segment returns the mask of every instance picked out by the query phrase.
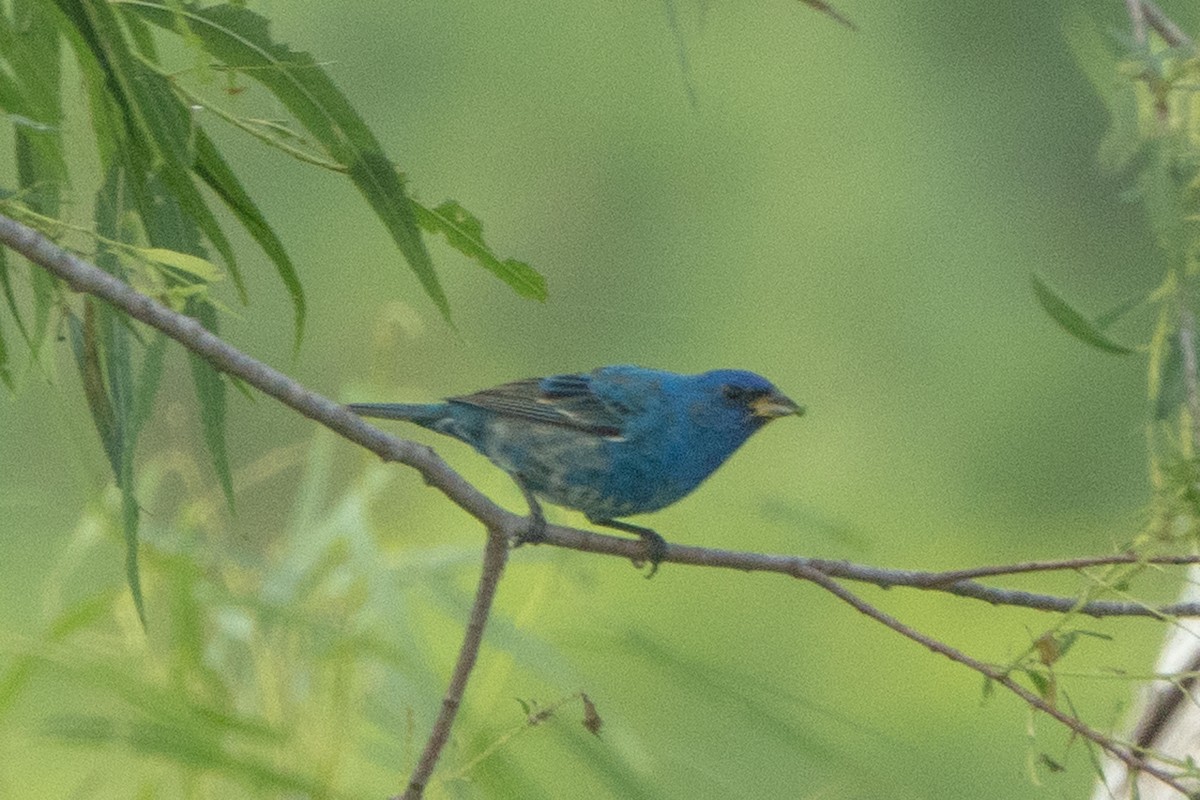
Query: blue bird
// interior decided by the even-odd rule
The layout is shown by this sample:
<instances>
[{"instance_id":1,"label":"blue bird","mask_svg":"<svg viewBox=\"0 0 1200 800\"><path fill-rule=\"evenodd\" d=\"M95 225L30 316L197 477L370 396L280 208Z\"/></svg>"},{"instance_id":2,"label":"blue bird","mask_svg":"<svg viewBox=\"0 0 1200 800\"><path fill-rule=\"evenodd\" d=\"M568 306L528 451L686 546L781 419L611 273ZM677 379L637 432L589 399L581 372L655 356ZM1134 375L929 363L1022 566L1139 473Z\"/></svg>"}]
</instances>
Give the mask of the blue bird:
<instances>
[{"instance_id":1,"label":"blue bird","mask_svg":"<svg viewBox=\"0 0 1200 800\"><path fill-rule=\"evenodd\" d=\"M525 379L433 404L358 403L347 407L362 416L405 420L466 442L514 478L530 505L531 529L519 540L535 542L544 537L545 519L538 499L582 512L591 523L639 535L645 543L652 575L666 552L666 541L652 529L621 522L618 518L655 511L676 502L697 487L763 425L778 417L802 414L804 410L757 373L738 370L717 370L690 376L622 364L584 373Z\"/></svg>"}]
</instances>

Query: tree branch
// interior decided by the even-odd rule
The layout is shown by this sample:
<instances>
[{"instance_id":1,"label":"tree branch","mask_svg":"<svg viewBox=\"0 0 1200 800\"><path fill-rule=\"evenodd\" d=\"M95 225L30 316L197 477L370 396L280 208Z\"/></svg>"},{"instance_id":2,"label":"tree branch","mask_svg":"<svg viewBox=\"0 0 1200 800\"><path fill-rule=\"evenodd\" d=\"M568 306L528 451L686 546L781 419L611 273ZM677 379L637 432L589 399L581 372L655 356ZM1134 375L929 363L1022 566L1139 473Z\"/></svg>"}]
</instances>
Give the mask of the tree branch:
<instances>
[{"instance_id":1,"label":"tree branch","mask_svg":"<svg viewBox=\"0 0 1200 800\"><path fill-rule=\"evenodd\" d=\"M218 369L234 376L386 460L411 466L432 486L490 530L512 539L527 528L526 518L503 509L454 471L431 448L384 433L329 399L308 390L284 374L240 352L203 328L196 320L176 312L139 293L121 281L54 244L36 230L0 214L0 241L68 283L73 289L100 297L133 317L161 331L211 362ZM1011 605L1055 612L1075 611L1091 616L1132 616L1149 617L1200 616L1200 603L1179 603L1155 608L1132 602L1098 600L1082 603L1075 598L988 587L962 577L1055 569L1075 569L1092 564L1135 562L1137 557L1121 555L948 572L926 572L883 568L829 560L677 545L669 545L664 562L747 571L765 571L800 577L804 571L814 569L832 577L870 583L884 588L901 587L938 591L1000 605ZM545 543L559 547L638 560L645 555L640 541L548 524ZM1149 558L1147 563L1193 563L1186 557Z\"/></svg>"},{"instance_id":2,"label":"tree branch","mask_svg":"<svg viewBox=\"0 0 1200 800\"><path fill-rule=\"evenodd\" d=\"M1141 43L1145 41L1144 27L1147 22L1171 47L1194 48L1194 41L1186 34L1151 0L1141 0L1140 5L1141 15L1140 19L1143 33ZM1130 14L1135 26L1135 38L1139 19L1131 9ZM1127 6L1137 2L1137 0L1127 0Z\"/></svg>"},{"instance_id":3,"label":"tree branch","mask_svg":"<svg viewBox=\"0 0 1200 800\"><path fill-rule=\"evenodd\" d=\"M161 331L224 371L387 460L402 463L418 471L428 483L486 527L488 534L485 564L464 642L436 724L403 798L419 798L447 737L477 653L487 616L504 563L507 541L526 529L527 520L500 507L455 472L430 448L386 434L334 402L312 392L276 370L241 353L203 328L199 323L160 304L58 246L33 229L0 214L0 241L68 283L74 290L98 296L138 320ZM887 588L895 586L942 592L996 604L1100 616L1136 616L1162 618L1200 615L1200 603L1182 603L1154 608L1138 603L1103 600L1092 601L983 586L970 578L1124 563L1176 564L1195 562L1192 557L1171 556L1140 559L1131 553L1051 562L1035 562L948 572L927 572L878 568L840 561L670 545L664 560L674 563L748 571L776 572L816 583L888 627L925 646L988 676L1079 734L1096 742L1132 767L1153 774L1174 786L1169 777L1068 715L1058 711L996 669L918 633L877 610L843 588L834 578L864 582ZM553 525L546 527L547 543L579 551L615 555L637 561L643 556L642 542Z\"/></svg>"},{"instance_id":4,"label":"tree branch","mask_svg":"<svg viewBox=\"0 0 1200 800\"><path fill-rule=\"evenodd\" d=\"M1145 772L1186 796L1191 797L1191 791L1165 770L1150 764L1133 751L1092 728L1076 717L1061 711L1011 678L1005 670L985 663L910 627L896 618L876 608L845 588L828 576L814 569L804 568L800 576L820 586L865 615L926 648L983 675L1015 694L1030 706L1043 712L1076 733L1092 742L1125 764L1130 772Z\"/></svg>"},{"instance_id":5,"label":"tree branch","mask_svg":"<svg viewBox=\"0 0 1200 800\"><path fill-rule=\"evenodd\" d=\"M406 790L399 800L420 800L425 788L447 739L477 657L494 596L507 559L508 543L504 533L489 530L485 549L483 566L463 643L437 719L418 764L411 776Z\"/></svg>"}]
</instances>

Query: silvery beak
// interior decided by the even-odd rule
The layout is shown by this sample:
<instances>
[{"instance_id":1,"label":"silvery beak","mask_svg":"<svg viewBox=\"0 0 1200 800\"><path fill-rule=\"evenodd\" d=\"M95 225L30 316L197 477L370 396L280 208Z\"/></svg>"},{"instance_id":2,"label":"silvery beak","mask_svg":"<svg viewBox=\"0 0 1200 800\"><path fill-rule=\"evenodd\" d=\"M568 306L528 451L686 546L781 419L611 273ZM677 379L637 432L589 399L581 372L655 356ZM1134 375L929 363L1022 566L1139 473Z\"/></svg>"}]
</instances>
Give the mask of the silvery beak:
<instances>
[{"instance_id":1,"label":"silvery beak","mask_svg":"<svg viewBox=\"0 0 1200 800\"><path fill-rule=\"evenodd\" d=\"M763 418L768 420L791 415L804 415L804 409L786 396L777 392L772 392L756 399L750 403L751 411L754 416Z\"/></svg>"}]
</instances>

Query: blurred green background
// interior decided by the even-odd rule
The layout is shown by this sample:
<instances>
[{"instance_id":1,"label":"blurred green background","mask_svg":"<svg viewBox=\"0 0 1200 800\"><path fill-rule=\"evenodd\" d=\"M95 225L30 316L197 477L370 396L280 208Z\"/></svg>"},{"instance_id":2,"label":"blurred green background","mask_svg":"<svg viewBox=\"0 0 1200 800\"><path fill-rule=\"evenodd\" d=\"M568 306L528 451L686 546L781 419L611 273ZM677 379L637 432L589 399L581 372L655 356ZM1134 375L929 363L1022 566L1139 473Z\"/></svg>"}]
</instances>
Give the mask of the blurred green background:
<instances>
[{"instance_id":1,"label":"blurred green background","mask_svg":"<svg viewBox=\"0 0 1200 800\"><path fill-rule=\"evenodd\" d=\"M430 241L457 329L446 326L352 186L209 122L301 269L312 316L300 355L292 357L291 308L270 267L244 236L238 239L253 303L244 310L227 291L226 339L338 400L436 399L520 377L629 362L686 372L733 366L763 372L810 413L768 428L690 499L644 520L673 541L933 569L1106 552L1136 533L1147 501L1144 361L1104 356L1071 340L1036 307L1028 276L1036 270L1094 311L1156 284L1163 266L1138 208L1119 199L1126 182L1095 166L1105 112L1066 48L1061 4L1006 5L987 1L838 4L862 29L854 34L795 2L677 4L669 14L662 3L297 2L260 4L278 39L315 55L362 113L425 203L454 197L482 219L492 246L541 270L551 293L544 306L523 300L440 242ZM606 720L600 739L581 730L576 708L503 744L464 781L436 786L434 797L1084 797L1092 780L1086 751L1008 696L981 697L981 678L894 636L813 587L782 578L671 567L647 582L625 561L526 547L515 552L499 595L497 616L444 763L451 773L524 719L516 698L546 703L583 689ZM231 393L230 437L238 513L229 515L205 459L185 363L174 358L162 407L142 443L147 546L201 558L207 574L234 569L269 602L304 581L299 566L332 558L322 591L369 613L354 623L395 652L343 685L316 669L304 680L334 684L322 705L294 710L313 752L321 752L327 725L353 729L336 764L339 796L381 797L396 791L432 720L458 641L483 539L479 528L415 477L331 438L272 402ZM0 420L0 500L6 530L0 589L8 663L71 600L123 582L119 538L96 521L111 518L110 477L64 347L27 372ZM189 796L170 759L147 748L71 744L45 734L45 716L95 702L94 681L63 665L36 673L0 721L0 791L14 797ZM962 600L862 589L866 596L910 623L988 661L1012 659L1054 619ZM1162 630L1141 622L1089 625L1116 638L1086 640L1072 653L1071 670L1148 669ZM217 671L213 630L174 629L169 558L150 562L149 625ZM473 482L511 508L524 508L509 479L466 447L399 426L395 432L431 443ZM1120 721L1129 682L1079 679L1068 684L1070 700L1098 728ZM253 89L220 101L245 116L283 117ZM129 669L163 656L126 623ZM1115 0L1084 11L1102 29L1124 29L1124 6ZM1019 584L1069 594L1082 584L1063 576ZM92 186L76 185L74 215L86 222ZM218 633L264 624L250 606ZM1141 591L1165 599L1176 587L1165 578ZM1034 764L1044 752L1069 767L1062 774ZM551 519L581 525L581 518L557 509ZM1168 7L1187 31L1196 18Z\"/></svg>"}]
</instances>

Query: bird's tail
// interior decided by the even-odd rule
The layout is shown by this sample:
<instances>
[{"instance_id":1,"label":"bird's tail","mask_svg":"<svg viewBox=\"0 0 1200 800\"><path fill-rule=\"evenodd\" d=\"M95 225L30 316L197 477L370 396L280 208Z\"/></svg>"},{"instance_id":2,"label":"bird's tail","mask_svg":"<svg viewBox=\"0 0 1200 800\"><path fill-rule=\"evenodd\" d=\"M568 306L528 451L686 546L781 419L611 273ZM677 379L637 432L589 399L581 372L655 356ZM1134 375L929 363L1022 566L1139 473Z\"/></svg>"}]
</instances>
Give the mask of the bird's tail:
<instances>
[{"instance_id":1,"label":"bird's tail","mask_svg":"<svg viewBox=\"0 0 1200 800\"><path fill-rule=\"evenodd\" d=\"M448 414L448 405L444 403L424 404L394 403L353 403L346 407L359 416L403 420L436 430L438 424L446 419Z\"/></svg>"}]
</instances>

